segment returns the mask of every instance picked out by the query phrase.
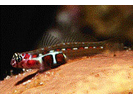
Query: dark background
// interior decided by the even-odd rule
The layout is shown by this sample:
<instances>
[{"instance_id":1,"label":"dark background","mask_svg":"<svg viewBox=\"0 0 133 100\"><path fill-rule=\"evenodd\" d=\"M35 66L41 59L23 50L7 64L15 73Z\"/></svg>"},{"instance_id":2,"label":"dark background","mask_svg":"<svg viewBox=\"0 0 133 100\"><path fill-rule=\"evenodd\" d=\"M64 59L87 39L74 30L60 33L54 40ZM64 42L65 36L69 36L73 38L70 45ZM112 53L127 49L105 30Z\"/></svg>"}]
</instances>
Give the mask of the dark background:
<instances>
[{"instance_id":1,"label":"dark background","mask_svg":"<svg viewBox=\"0 0 133 100\"><path fill-rule=\"evenodd\" d=\"M21 52L31 50L33 49L37 41L43 34L48 28L55 24L55 16L56 12L59 7L60 6L52 6L48 5L40 6L19 6L21 5L15 6L12 5L8 6L1 6L1 57L0 76L0 80L1 80L5 79L3 78L10 74L10 70L13 69L15 74L21 71L21 69L17 69L13 68L10 64L10 59L11 61L12 55L16 52Z\"/></svg>"}]
</instances>

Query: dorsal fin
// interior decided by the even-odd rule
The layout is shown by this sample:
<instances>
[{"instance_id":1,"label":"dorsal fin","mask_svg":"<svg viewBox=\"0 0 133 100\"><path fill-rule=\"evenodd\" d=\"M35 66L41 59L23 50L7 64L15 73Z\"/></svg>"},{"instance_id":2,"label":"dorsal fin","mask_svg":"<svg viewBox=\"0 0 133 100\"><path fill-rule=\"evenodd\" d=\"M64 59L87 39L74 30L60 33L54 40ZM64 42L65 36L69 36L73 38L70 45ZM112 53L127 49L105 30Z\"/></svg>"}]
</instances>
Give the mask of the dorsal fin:
<instances>
[{"instance_id":1,"label":"dorsal fin","mask_svg":"<svg viewBox=\"0 0 133 100\"><path fill-rule=\"evenodd\" d=\"M45 47L53 45L60 43L61 43L61 42L60 38L62 37L60 37L61 35L61 34L58 30L54 29L52 30L51 30L44 34L41 41L42 46Z\"/></svg>"},{"instance_id":2,"label":"dorsal fin","mask_svg":"<svg viewBox=\"0 0 133 100\"><path fill-rule=\"evenodd\" d=\"M94 41L92 42L98 41L92 37L88 34L78 33L66 33L68 34L64 34L62 42L91 42Z\"/></svg>"},{"instance_id":3,"label":"dorsal fin","mask_svg":"<svg viewBox=\"0 0 133 100\"><path fill-rule=\"evenodd\" d=\"M45 47L61 43L74 42L96 42L97 40L88 34L84 34L79 32L64 32L64 33L58 29L52 29L48 30L44 35L43 33L43 36L39 44L39 47Z\"/></svg>"}]
</instances>

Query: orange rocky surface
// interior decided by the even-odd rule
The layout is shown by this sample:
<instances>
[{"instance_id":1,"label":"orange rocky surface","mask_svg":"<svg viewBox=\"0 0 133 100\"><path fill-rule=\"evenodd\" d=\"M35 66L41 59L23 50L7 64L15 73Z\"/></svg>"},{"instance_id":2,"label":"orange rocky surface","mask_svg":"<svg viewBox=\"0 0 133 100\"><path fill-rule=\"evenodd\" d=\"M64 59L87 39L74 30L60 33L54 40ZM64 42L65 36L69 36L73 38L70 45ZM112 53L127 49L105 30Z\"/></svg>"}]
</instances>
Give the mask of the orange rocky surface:
<instances>
[{"instance_id":1,"label":"orange rocky surface","mask_svg":"<svg viewBox=\"0 0 133 100\"><path fill-rule=\"evenodd\" d=\"M120 51L122 52L117 52L115 57L107 55L108 54L100 54L90 57L85 57L78 59L69 61L65 64L60 66L57 68L46 71L45 72L36 74L37 70L31 70L27 72L22 73L18 75L11 76L11 77L7 76L4 80L0 82L0 93L3 94L20 94L18 93L27 94L41 94L39 93L46 94L118 94L123 93L128 94L132 94L133 92L133 51Z\"/></svg>"}]
</instances>

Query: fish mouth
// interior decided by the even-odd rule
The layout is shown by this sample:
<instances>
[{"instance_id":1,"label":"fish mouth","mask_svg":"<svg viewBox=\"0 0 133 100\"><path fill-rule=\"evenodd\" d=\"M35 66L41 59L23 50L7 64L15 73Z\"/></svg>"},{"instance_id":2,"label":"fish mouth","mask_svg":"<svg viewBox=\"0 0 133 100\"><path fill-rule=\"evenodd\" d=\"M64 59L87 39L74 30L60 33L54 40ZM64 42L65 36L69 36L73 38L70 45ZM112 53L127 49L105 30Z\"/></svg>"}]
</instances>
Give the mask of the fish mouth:
<instances>
[{"instance_id":1,"label":"fish mouth","mask_svg":"<svg viewBox=\"0 0 133 100\"><path fill-rule=\"evenodd\" d=\"M17 63L15 59L12 59L10 63L12 65L10 66L17 67Z\"/></svg>"}]
</instances>

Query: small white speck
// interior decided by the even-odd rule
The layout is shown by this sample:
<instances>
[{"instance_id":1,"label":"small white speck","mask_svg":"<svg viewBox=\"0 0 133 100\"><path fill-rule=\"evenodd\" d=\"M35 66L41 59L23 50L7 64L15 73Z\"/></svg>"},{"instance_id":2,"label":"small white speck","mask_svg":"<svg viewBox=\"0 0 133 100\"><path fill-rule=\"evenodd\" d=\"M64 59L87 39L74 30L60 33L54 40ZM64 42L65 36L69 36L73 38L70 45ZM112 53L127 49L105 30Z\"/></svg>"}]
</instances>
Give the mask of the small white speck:
<instances>
[{"instance_id":1,"label":"small white speck","mask_svg":"<svg viewBox=\"0 0 133 100\"><path fill-rule=\"evenodd\" d=\"M48 51L51 53L52 53L55 51L53 50Z\"/></svg>"},{"instance_id":2,"label":"small white speck","mask_svg":"<svg viewBox=\"0 0 133 100\"><path fill-rule=\"evenodd\" d=\"M25 82L22 84L25 85L31 82L31 80L29 80Z\"/></svg>"},{"instance_id":3,"label":"small white speck","mask_svg":"<svg viewBox=\"0 0 133 100\"><path fill-rule=\"evenodd\" d=\"M19 77L17 76L16 74L15 78Z\"/></svg>"},{"instance_id":4,"label":"small white speck","mask_svg":"<svg viewBox=\"0 0 133 100\"><path fill-rule=\"evenodd\" d=\"M54 73L55 72L50 73L53 75Z\"/></svg>"},{"instance_id":5,"label":"small white speck","mask_svg":"<svg viewBox=\"0 0 133 100\"><path fill-rule=\"evenodd\" d=\"M84 49L88 49L88 47L84 47Z\"/></svg>"},{"instance_id":6,"label":"small white speck","mask_svg":"<svg viewBox=\"0 0 133 100\"><path fill-rule=\"evenodd\" d=\"M32 69L26 69L26 72L32 71Z\"/></svg>"},{"instance_id":7,"label":"small white speck","mask_svg":"<svg viewBox=\"0 0 133 100\"><path fill-rule=\"evenodd\" d=\"M97 47L94 46L93 48L95 49Z\"/></svg>"},{"instance_id":8,"label":"small white speck","mask_svg":"<svg viewBox=\"0 0 133 100\"><path fill-rule=\"evenodd\" d=\"M18 75L21 76L20 72Z\"/></svg>"},{"instance_id":9,"label":"small white speck","mask_svg":"<svg viewBox=\"0 0 133 100\"><path fill-rule=\"evenodd\" d=\"M4 79L9 79L11 77L9 76L8 76Z\"/></svg>"},{"instance_id":10,"label":"small white speck","mask_svg":"<svg viewBox=\"0 0 133 100\"><path fill-rule=\"evenodd\" d=\"M41 48L41 50L44 50L44 48Z\"/></svg>"},{"instance_id":11,"label":"small white speck","mask_svg":"<svg viewBox=\"0 0 133 100\"><path fill-rule=\"evenodd\" d=\"M127 49L130 50L131 50L131 48Z\"/></svg>"},{"instance_id":12,"label":"small white speck","mask_svg":"<svg viewBox=\"0 0 133 100\"><path fill-rule=\"evenodd\" d=\"M42 54L39 54L39 56L42 56Z\"/></svg>"},{"instance_id":13,"label":"small white speck","mask_svg":"<svg viewBox=\"0 0 133 100\"><path fill-rule=\"evenodd\" d=\"M79 48L73 48L73 50L77 50Z\"/></svg>"},{"instance_id":14,"label":"small white speck","mask_svg":"<svg viewBox=\"0 0 133 100\"><path fill-rule=\"evenodd\" d=\"M43 82L38 83L41 85L43 85Z\"/></svg>"},{"instance_id":15,"label":"small white speck","mask_svg":"<svg viewBox=\"0 0 133 100\"><path fill-rule=\"evenodd\" d=\"M62 51L65 51L67 49L63 48Z\"/></svg>"},{"instance_id":16,"label":"small white speck","mask_svg":"<svg viewBox=\"0 0 133 100\"><path fill-rule=\"evenodd\" d=\"M103 49L103 46L99 47L102 49Z\"/></svg>"},{"instance_id":17,"label":"small white speck","mask_svg":"<svg viewBox=\"0 0 133 100\"><path fill-rule=\"evenodd\" d=\"M46 72L46 74L50 74L50 72Z\"/></svg>"},{"instance_id":18,"label":"small white speck","mask_svg":"<svg viewBox=\"0 0 133 100\"><path fill-rule=\"evenodd\" d=\"M64 45L65 45L65 43L61 43Z\"/></svg>"},{"instance_id":19,"label":"small white speck","mask_svg":"<svg viewBox=\"0 0 133 100\"><path fill-rule=\"evenodd\" d=\"M18 90L13 91L16 93L17 91Z\"/></svg>"},{"instance_id":20,"label":"small white speck","mask_svg":"<svg viewBox=\"0 0 133 100\"><path fill-rule=\"evenodd\" d=\"M26 73L23 73L23 77L25 74Z\"/></svg>"},{"instance_id":21,"label":"small white speck","mask_svg":"<svg viewBox=\"0 0 133 100\"><path fill-rule=\"evenodd\" d=\"M27 70L23 68L22 70L25 71Z\"/></svg>"}]
</instances>

